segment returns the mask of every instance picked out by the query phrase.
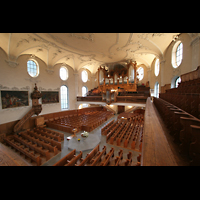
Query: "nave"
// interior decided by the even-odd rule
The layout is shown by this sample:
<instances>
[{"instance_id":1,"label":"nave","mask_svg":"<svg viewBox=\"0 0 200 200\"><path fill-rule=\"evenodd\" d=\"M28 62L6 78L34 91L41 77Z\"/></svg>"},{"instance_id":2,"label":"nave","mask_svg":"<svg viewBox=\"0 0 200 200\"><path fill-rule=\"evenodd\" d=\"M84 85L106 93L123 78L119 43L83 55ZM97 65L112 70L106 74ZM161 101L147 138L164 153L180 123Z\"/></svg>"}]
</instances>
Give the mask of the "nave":
<instances>
[{"instance_id":1,"label":"nave","mask_svg":"<svg viewBox=\"0 0 200 200\"><path fill-rule=\"evenodd\" d=\"M95 136L100 140L99 145L99 150L102 151L103 147L106 146L106 152L109 152L113 146L114 149L114 155L117 156L121 148L123 151L123 157L126 158L128 153L131 152L132 154L132 161L131 165L134 166L137 164L137 157L139 156L140 152L135 151L125 148L119 147L115 145L112 145L108 143L106 143L106 136L102 135L101 134L101 129L112 120L116 120L118 116L118 114L116 115L105 122L89 133L89 134L88 138L83 138L79 135L81 134L76 134L77 136L77 138L72 138L72 140L76 140L80 137L81 140L80 143L78 142L77 141L78 145L87 140L92 136ZM68 141L66 138L72 134L68 133L60 131L60 132L64 133L64 140L62 143L62 148L61 153L55 156L51 159L44 163L42 166L51 166L53 165L65 156L70 153L73 149L69 149L69 143L72 141ZM96 146L93 147L87 150L82 151L82 158L85 158ZM77 155L81 152L76 150L76 155ZM87 144L86 141L84 147L87 148Z\"/></svg>"}]
</instances>

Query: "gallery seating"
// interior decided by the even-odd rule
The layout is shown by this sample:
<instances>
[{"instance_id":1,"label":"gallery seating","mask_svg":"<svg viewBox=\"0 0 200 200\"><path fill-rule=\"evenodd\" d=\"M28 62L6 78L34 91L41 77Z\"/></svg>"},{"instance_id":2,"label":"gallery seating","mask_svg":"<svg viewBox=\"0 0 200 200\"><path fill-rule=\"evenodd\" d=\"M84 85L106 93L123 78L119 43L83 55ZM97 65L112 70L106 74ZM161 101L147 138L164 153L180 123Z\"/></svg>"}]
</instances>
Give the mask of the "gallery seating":
<instances>
[{"instance_id":1,"label":"gallery seating","mask_svg":"<svg viewBox=\"0 0 200 200\"><path fill-rule=\"evenodd\" d=\"M200 120L194 116L178 107L160 98L154 98L154 103L162 118L166 126L170 131L170 133L174 138L174 142L176 142L179 146L179 151L181 155L186 156L191 159L191 165L198 165L199 163L198 159L197 158L199 154L200 150L200 146L196 144L200 143L199 139L198 134L200 134L200 130L199 128L200 124Z\"/></svg>"}]
</instances>

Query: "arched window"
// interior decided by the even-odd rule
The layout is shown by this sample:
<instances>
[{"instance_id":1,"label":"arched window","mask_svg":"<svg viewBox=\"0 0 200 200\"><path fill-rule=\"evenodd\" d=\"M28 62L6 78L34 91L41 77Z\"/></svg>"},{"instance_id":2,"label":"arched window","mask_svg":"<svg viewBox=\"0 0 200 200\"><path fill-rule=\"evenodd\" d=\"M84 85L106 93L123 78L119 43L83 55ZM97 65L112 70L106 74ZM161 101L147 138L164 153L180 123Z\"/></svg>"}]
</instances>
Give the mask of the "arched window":
<instances>
[{"instance_id":1,"label":"arched window","mask_svg":"<svg viewBox=\"0 0 200 200\"><path fill-rule=\"evenodd\" d=\"M140 81L143 79L144 75L144 68L143 67L139 67L137 70L138 76L137 77L139 80Z\"/></svg>"},{"instance_id":2,"label":"arched window","mask_svg":"<svg viewBox=\"0 0 200 200\"><path fill-rule=\"evenodd\" d=\"M178 67L180 64L181 64L183 56L183 45L184 44L180 43L177 48L176 53L176 63Z\"/></svg>"},{"instance_id":3,"label":"arched window","mask_svg":"<svg viewBox=\"0 0 200 200\"><path fill-rule=\"evenodd\" d=\"M86 86L83 86L82 89L82 96L85 97L87 92L88 92L88 90Z\"/></svg>"},{"instance_id":4,"label":"arched window","mask_svg":"<svg viewBox=\"0 0 200 200\"><path fill-rule=\"evenodd\" d=\"M179 84L180 82L181 84L181 79L182 78L178 77L177 78L175 81L175 87L177 88Z\"/></svg>"},{"instance_id":5,"label":"arched window","mask_svg":"<svg viewBox=\"0 0 200 200\"><path fill-rule=\"evenodd\" d=\"M99 76L99 82L101 86L104 82L104 73L102 69L100 69Z\"/></svg>"},{"instance_id":6,"label":"arched window","mask_svg":"<svg viewBox=\"0 0 200 200\"><path fill-rule=\"evenodd\" d=\"M39 74L39 66L37 62L35 60L31 59L27 61L27 70L28 74L32 77L37 77Z\"/></svg>"},{"instance_id":7,"label":"arched window","mask_svg":"<svg viewBox=\"0 0 200 200\"><path fill-rule=\"evenodd\" d=\"M83 82L87 82L88 80L88 74L86 70L83 70L82 73L82 80Z\"/></svg>"},{"instance_id":8,"label":"arched window","mask_svg":"<svg viewBox=\"0 0 200 200\"><path fill-rule=\"evenodd\" d=\"M117 86L117 78L118 78L116 73L114 76L114 82Z\"/></svg>"},{"instance_id":9,"label":"arched window","mask_svg":"<svg viewBox=\"0 0 200 200\"><path fill-rule=\"evenodd\" d=\"M181 41L177 41L174 45L172 49L172 58L171 62L174 69L175 68L179 67L182 61L183 57L183 43L182 45Z\"/></svg>"},{"instance_id":10,"label":"arched window","mask_svg":"<svg viewBox=\"0 0 200 200\"><path fill-rule=\"evenodd\" d=\"M157 82L155 83L154 92L154 96L158 98L159 98L159 83Z\"/></svg>"},{"instance_id":11,"label":"arched window","mask_svg":"<svg viewBox=\"0 0 200 200\"><path fill-rule=\"evenodd\" d=\"M131 65L129 69L129 83L134 83L134 69L132 65Z\"/></svg>"},{"instance_id":12,"label":"arched window","mask_svg":"<svg viewBox=\"0 0 200 200\"><path fill-rule=\"evenodd\" d=\"M155 71L154 69L155 76L158 76L159 75L160 65L159 59L157 59L155 63Z\"/></svg>"},{"instance_id":13,"label":"arched window","mask_svg":"<svg viewBox=\"0 0 200 200\"><path fill-rule=\"evenodd\" d=\"M68 109L68 87L64 85L63 86L62 85L60 89L61 95L61 110L66 109Z\"/></svg>"},{"instance_id":14,"label":"arched window","mask_svg":"<svg viewBox=\"0 0 200 200\"><path fill-rule=\"evenodd\" d=\"M60 69L60 78L65 81L66 80L68 79L68 69L65 67L63 65Z\"/></svg>"}]
</instances>

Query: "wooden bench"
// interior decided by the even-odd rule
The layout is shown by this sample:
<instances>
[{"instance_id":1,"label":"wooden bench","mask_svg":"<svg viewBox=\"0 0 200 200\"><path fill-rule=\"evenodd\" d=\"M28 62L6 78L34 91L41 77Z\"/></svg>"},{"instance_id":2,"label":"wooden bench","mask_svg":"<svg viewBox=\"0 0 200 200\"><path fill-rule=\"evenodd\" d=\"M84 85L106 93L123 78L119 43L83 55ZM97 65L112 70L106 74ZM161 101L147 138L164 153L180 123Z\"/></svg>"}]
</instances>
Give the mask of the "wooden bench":
<instances>
[{"instance_id":1,"label":"wooden bench","mask_svg":"<svg viewBox=\"0 0 200 200\"><path fill-rule=\"evenodd\" d=\"M4 141L12 147L27 157L31 159L31 161L32 161L36 162L37 166L40 166L41 164L41 160L40 156L35 156L35 155L28 152L24 149L21 147L17 145L13 142L6 138L4 138Z\"/></svg>"},{"instance_id":2,"label":"wooden bench","mask_svg":"<svg viewBox=\"0 0 200 200\"><path fill-rule=\"evenodd\" d=\"M76 149L73 150L61 159L52 166L64 166L67 162L67 161L72 159L76 153Z\"/></svg>"}]
</instances>

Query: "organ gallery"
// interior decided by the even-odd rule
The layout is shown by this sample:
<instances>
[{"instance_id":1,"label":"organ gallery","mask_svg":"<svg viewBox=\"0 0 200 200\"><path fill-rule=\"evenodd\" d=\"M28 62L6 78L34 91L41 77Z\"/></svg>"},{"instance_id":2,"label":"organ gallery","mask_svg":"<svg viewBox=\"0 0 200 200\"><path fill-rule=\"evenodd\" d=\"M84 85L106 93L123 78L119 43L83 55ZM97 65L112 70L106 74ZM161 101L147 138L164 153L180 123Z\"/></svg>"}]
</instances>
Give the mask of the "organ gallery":
<instances>
[{"instance_id":1,"label":"organ gallery","mask_svg":"<svg viewBox=\"0 0 200 200\"><path fill-rule=\"evenodd\" d=\"M199 33L0 33L0 166L115 166L200 166L200 161L200 89Z\"/></svg>"}]
</instances>

